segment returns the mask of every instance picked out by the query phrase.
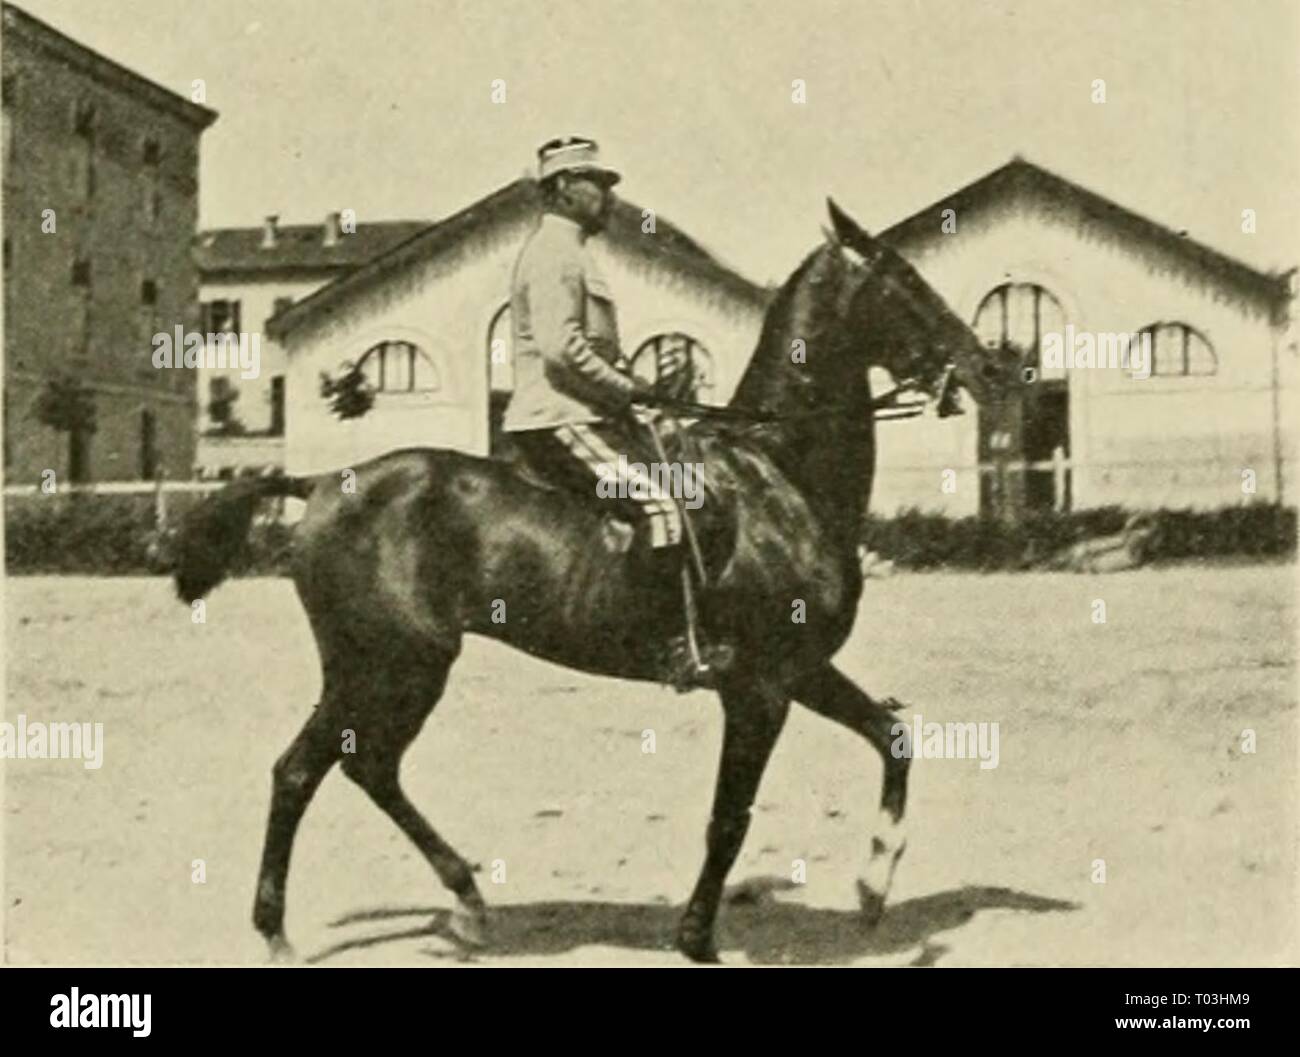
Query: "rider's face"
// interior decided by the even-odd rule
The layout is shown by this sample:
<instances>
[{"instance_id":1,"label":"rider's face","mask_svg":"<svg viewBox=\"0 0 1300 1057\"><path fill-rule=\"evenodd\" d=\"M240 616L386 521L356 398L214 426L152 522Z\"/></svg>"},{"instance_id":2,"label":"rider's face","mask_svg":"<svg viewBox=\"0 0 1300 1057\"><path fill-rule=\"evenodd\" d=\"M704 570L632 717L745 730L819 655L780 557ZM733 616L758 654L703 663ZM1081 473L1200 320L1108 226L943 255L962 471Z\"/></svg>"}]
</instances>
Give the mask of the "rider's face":
<instances>
[{"instance_id":1,"label":"rider's face","mask_svg":"<svg viewBox=\"0 0 1300 1057\"><path fill-rule=\"evenodd\" d=\"M590 232L597 232L603 229L607 221L612 201L612 195L608 183L600 178L579 174L574 174L567 177L564 189L564 196L567 200L569 215Z\"/></svg>"}]
</instances>

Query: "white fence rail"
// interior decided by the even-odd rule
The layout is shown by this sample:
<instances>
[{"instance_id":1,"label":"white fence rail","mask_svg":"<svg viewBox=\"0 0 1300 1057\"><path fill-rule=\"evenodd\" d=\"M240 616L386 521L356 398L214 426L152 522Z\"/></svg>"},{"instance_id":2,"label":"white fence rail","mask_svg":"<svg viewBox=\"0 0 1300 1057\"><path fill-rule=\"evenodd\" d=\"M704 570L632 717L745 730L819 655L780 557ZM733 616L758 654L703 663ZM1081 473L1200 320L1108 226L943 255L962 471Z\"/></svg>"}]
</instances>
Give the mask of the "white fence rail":
<instances>
[{"instance_id":1,"label":"white fence rail","mask_svg":"<svg viewBox=\"0 0 1300 1057\"><path fill-rule=\"evenodd\" d=\"M155 525L160 529L168 524L168 495L205 495L222 490L233 481L222 480L135 481L97 482L76 485L60 484L55 491L46 494L40 484L5 484L2 494L7 498L60 499L73 496L93 496L130 495L152 497ZM268 499L255 520L261 522L285 520L286 505L283 498Z\"/></svg>"},{"instance_id":2,"label":"white fence rail","mask_svg":"<svg viewBox=\"0 0 1300 1057\"><path fill-rule=\"evenodd\" d=\"M107 482L73 485L59 485L55 494L59 495L80 494L128 494L191 493L206 493L220 490L232 482L225 480L207 481L165 481L161 482L139 481ZM3 487L4 496L22 496L35 495L43 492L40 484L26 484L20 485L8 484Z\"/></svg>"}]
</instances>

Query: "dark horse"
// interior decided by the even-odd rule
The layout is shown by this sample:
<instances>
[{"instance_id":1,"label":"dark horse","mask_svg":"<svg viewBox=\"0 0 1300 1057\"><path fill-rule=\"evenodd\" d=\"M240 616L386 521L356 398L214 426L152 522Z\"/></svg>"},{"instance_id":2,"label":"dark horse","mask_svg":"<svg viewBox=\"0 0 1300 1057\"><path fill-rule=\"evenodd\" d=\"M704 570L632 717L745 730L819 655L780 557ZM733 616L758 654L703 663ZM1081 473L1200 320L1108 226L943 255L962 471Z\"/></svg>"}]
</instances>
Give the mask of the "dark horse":
<instances>
[{"instance_id":1,"label":"dark horse","mask_svg":"<svg viewBox=\"0 0 1300 1057\"><path fill-rule=\"evenodd\" d=\"M492 636L536 656L588 672L644 680L660 679L665 642L680 632L680 585L649 574L642 547L611 554L598 505L529 481L512 464L448 450L397 450L355 468L355 491L344 492L339 475L259 478L236 482L193 511L177 535L175 576L180 597L192 602L220 582L242 546L259 501L285 494L310 500L296 534L291 573L319 648L324 690L308 721L273 768L273 790L253 918L275 953L288 951L283 931L286 882L295 831L318 785L335 762L416 845L457 901L451 929L466 944L486 942L486 911L469 864L424 819L400 788L398 763L440 698L466 631ZM693 960L717 960L712 934L724 884L746 834L758 785L793 700L865 737L884 763L880 824L858 883L862 909L872 922L881 914L902 840L909 757L890 754L892 710L857 687L830 663L853 626L863 588L857 549L876 456L868 366L883 366L900 386L946 402L952 377L983 401L1005 369L902 258L868 235L831 203L834 230L779 290L767 313L757 349L726 411L693 423L678 439L704 467L708 491L697 524L711 579L699 600L705 634L734 646L736 661L718 681L725 727L704 865L679 925L676 945ZM344 731L355 732L354 751L343 752Z\"/></svg>"}]
</instances>

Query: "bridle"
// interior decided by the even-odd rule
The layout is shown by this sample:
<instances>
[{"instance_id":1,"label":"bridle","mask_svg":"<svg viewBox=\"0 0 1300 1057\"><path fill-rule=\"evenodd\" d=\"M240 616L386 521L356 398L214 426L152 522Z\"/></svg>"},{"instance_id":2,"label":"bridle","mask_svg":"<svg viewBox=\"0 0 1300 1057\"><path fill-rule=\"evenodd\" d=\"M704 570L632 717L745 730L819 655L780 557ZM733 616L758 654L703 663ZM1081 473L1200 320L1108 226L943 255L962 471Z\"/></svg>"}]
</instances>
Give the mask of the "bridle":
<instances>
[{"instance_id":1,"label":"bridle","mask_svg":"<svg viewBox=\"0 0 1300 1057\"><path fill-rule=\"evenodd\" d=\"M802 411L781 413L705 404L693 401L653 397L642 401L679 417L735 422L756 426L772 425L814 418L861 418L863 413L862 405L837 402ZM889 251L884 248L869 258L828 232L828 238L842 260L852 269L864 275L847 296L850 301L873 275L890 287L890 295L905 299L919 312L912 294L878 269ZM904 401L903 394L919 391L910 378L870 402L868 408L874 421L892 421L913 418L922 414L930 398ZM933 398L939 418L962 413L956 395L957 386L955 364L949 362L945 366Z\"/></svg>"},{"instance_id":2,"label":"bridle","mask_svg":"<svg viewBox=\"0 0 1300 1057\"><path fill-rule=\"evenodd\" d=\"M729 421L755 425L770 425L815 418L861 417L863 410L861 406L838 402L802 411L782 413L705 404L692 401L669 399L656 399L652 397L643 402L680 417ZM902 400L903 395L911 390L904 386L898 386L871 401L869 408L875 421L889 421L915 417L923 413L928 400ZM935 399L941 402L952 385L949 381L953 370L951 366L946 368L940 396Z\"/></svg>"}]
</instances>

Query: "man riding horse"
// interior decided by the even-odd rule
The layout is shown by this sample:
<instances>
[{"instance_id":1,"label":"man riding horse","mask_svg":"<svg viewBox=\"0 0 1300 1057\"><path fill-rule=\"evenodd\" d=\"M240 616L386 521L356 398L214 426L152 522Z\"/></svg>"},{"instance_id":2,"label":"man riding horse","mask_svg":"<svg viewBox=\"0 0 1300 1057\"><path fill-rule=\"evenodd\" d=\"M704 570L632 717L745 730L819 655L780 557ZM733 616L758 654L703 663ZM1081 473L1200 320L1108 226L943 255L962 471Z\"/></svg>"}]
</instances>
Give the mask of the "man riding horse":
<instances>
[{"instance_id":1,"label":"man riding horse","mask_svg":"<svg viewBox=\"0 0 1300 1057\"><path fill-rule=\"evenodd\" d=\"M543 211L540 223L522 247L513 272L511 295L515 375L515 390L505 415L504 427L527 464L546 479L575 479L594 494L597 479L607 479L618 465L633 478L627 491L644 513L655 574L682 580L687 631L670 648L672 670L667 677L681 689L710 685L731 658L726 646L700 646L690 574L682 559L683 512L660 478L644 470L657 459L648 433L656 416L651 386L627 373L620 347L615 308L608 287L587 250L587 238L604 230L612 205L611 190L621 175L600 163L595 142L578 136L548 141L538 152Z\"/></svg>"},{"instance_id":2,"label":"man riding horse","mask_svg":"<svg viewBox=\"0 0 1300 1057\"><path fill-rule=\"evenodd\" d=\"M355 490L340 490L337 471L310 477L271 475L237 481L188 512L176 540L176 591L187 604L204 597L234 569L262 501L288 495L308 501L293 542L291 573L319 654L322 690L297 736L276 762L252 918L277 958L290 952L284 928L290 857L300 822L320 783L336 763L407 836L456 900L444 927L467 948L488 943L488 916L472 865L428 821L401 788L401 759L444 693L467 634L488 637L547 661L592 674L647 681L663 678L663 646L679 629L677 583L650 580L645 559L680 558L679 547L637 547L615 558L595 538L603 531L587 477L585 507L561 492L540 490L510 463L445 449L406 448L354 466ZM880 919L903 847L910 753L897 753L896 706L866 693L832 661L849 639L864 597L857 552L876 458L875 411L893 402L871 393L869 367L885 369L899 386L928 395L942 412L954 378L981 401L1001 400L1021 366L984 345L904 258L828 202L832 230L772 296L757 345L723 414L699 417L688 438L708 467L710 496L699 533L710 567L705 624L736 651L735 663L717 681L724 723L703 864L677 927L676 946L695 961L716 961L715 925L729 875L745 839L762 776L794 701L866 739L882 761L880 812L856 886L865 919ZM557 434L631 447L635 437L606 433L646 396L614 365L617 342L612 312L583 256L583 236L608 209L608 185L589 146L558 144L542 152L552 206L519 262L515 296L520 386L510 423L515 436L588 467ZM816 351L801 364L790 357L795 340Z\"/></svg>"}]
</instances>

